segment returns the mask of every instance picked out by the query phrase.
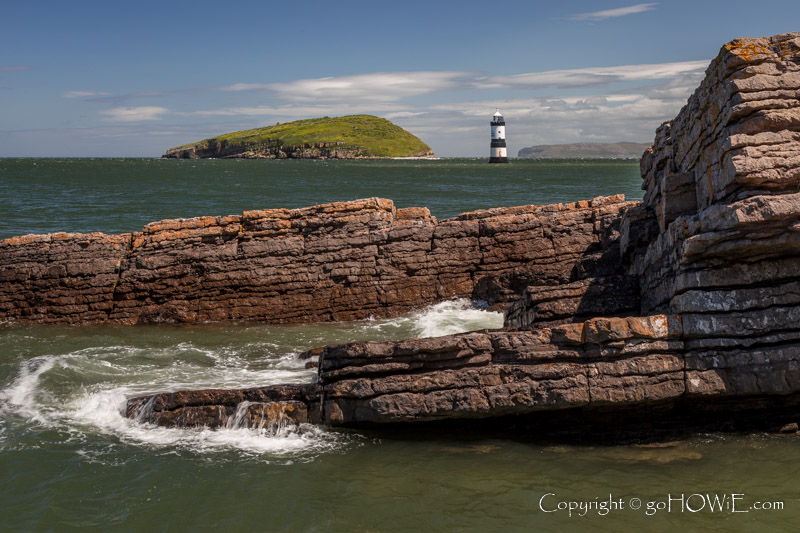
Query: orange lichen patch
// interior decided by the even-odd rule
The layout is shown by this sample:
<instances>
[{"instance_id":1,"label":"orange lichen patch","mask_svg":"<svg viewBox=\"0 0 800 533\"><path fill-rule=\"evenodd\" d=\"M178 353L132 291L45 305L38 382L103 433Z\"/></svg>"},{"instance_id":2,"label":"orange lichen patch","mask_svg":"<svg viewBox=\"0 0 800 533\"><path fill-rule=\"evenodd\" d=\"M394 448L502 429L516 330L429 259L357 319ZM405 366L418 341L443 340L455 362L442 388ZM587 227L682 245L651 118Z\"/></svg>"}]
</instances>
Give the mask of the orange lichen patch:
<instances>
[{"instance_id":1,"label":"orange lichen patch","mask_svg":"<svg viewBox=\"0 0 800 533\"><path fill-rule=\"evenodd\" d=\"M577 323L573 324L566 324L550 327L551 337L554 342L558 342L570 345L579 345L584 343L584 323Z\"/></svg>"},{"instance_id":2,"label":"orange lichen patch","mask_svg":"<svg viewBox=\"0 0 800 533\"><path fill-rule=\"evenodd\" d=\"M668 318L666 315L655 315L644 317L630 317L626 318L627 325L633 337L646 338L663 338L669 335Z\"/></svg>"},{"instance_id":3,"label":"orange lichen patch","mask_svg":"<svg viewBox=\"0 0 800 533\"><path fill-rule=\"evenodd\" d=\"M231 224L238 224L242 218L238 215L230 215L221 217L211 216L198 217L185 219L170 219L149 223L144 226L142 232L146 234L152 234L165 231L176 231L198 229Z\"/></svg>"},{"instance_id":4,"label":"orange lichen patch","mask_svg":"<svg viewBox=\"0 0 800 533\"><path fill-rule=\"evenodd\" d=\"M671 327L670 322L671 317L664 315L651 315L653 316L619 318L615 317L602 317L588 320L583 325L583 342L600 344L613 341L636 339L662 339L679 336L680 330L680 324L675 327Z\"/></svg>"},{"instance_id":5,"label":"orange lichen patch","mask_svg":"<svg viewBox=\"0 0 800 533\"><path fill-rule=\"evenodd\" d=\"M242 216L242 220L250 221L262 219L287 219L292 217L292 210L285 208L279 208L277 209L251 210L245 211Z\"/></svg>"},{"instance_id":6,"label":"orange lichen patch","mask_svg":"<svg viewBox=\"0 0 800 533\"><path fill-rule=\"evenodd\" d=\"M531 205L494 208L463 213L456 216L451 220L473 220L489 218L494 218L502 216L516 216L530 214L555 213L569 211L573 211L617 204L625 203L625 194L618 194L610 196L602 196L586 201L541 205Z\"/></svg>"},{"instance_id":7,"label":"orange lichen patch","mask_svg":"<svg viewBox=\"0 0 800 533\"><path fill-rule=\"evenodd\" d=\"M315 214L332 214L367 210L372 211L376 210L394 212L394 205L392 200L374 197L372 198L341 202L335 202L297 209L291 210L293 216L307 216Z\"/></svg>"},{"instance_id":8,"label":"orange lichen patch","mask_svg":"<svg viewBox=\"0 0 800 533\"><path fill-rule=\"evenodd\" d=\"M207 228L187 229L183 229L172 231L160 231L147 238L148 242L183 241L191 242L201 240L204 238L215 238L220 236L224 233L222 227L216 226Z\"/></svg>"},{"instance_id":9,"label":"orange lichen patch","mask_svg":"<svg viewBox=\"0 0 800 533\"><path fill-rule=\"evenodd\" d=\"M29 235L18 236L7 238L1 241L0 242L0 246L15 246L33 243L38 242L49 242L49 235L27 234Z\"/></svg>"},{"instance_id":10,"label":"orange lichen patch","mask_svg":"<svg viewBox=\"0 0 800 533\"><path fill-rule=\"evenodd\" d=\"M145 243L145 239L143 233L139 232L131 234L131 247L134 249L141 247Z\"/></svg>"},{"instance_id":11,"label":"orange lichen patch","mask_svg":"<svg viewBox=\"0 0 800 533\"><path fill-rule=\"evenodd\" d=\"M38 243L44 243L67 242L72 241L82 243L107 243L116 246L123 245L128 243L130 239L130 234L110 235L101 232L85 233L78 233L58 232L49 234L33 234L11 237L0 241L0 246L17 246Z\"/></svg>"},{"instance_id":12,"label":"orange lichen patch","mask_svg":"<svg viewBox=\"0 0 800 533\"><path fill-rule=\"evenodd\" d=\"M743 38L744 39L736 39L724 45L725 49L734 55L743 59L748 62L753 60L757 56L763 56L774 55L770 49L762 45L756 44L756 40Z\"/></svg>"},{"instance_id":13,"label":"orange lichen patch","mask_svg":"<svg viewBox=\"0 0 800 533\"><path fill-rule=\"evenodd\" d=\"M766 41L762 39L751 39L743 38L734 40L724 46L727 51L748 62L760 58L770 58L776 61L782 61L786 58L796 56L800 50L795 43L794 39L783 40L779 42L772 42L768 45L762 44Z\"/></svg>"},{"instance_id":14,"label":"orange lichen patch","mask_svg":"<svg viewBox=\"0 0 800 533\"><path fill-rule=\"evenodd\" d=\"M411 207L407 208L396 209L395 217L397 220L408 221L435 221L435 217L432 216L428 208L420 207Z\"/></svg>"},{"instance_id":15,"label":"orange lichen patch","mask_svg":"<svg viewBox=\"0 0 800 533\"><path fill-rule=\"evenodd\" d=\"M781 61L785 58L797 55L800 51L797 47L790 47L788 42L780 42L780 50L781 51L777 52L778 60Z\"/></svg>"},{"instance_id":16,"label":"orange lichen patch","mask_svg":"<svg viewBox=\"0 0 800 533\"><path fill-rule=\"evenodd\" d=\"M342 202L336 202L295 209L276 209L254 210L245 211L242 216L242 221L252 222L262 219L292 219L307 218L322 215L330 215L351 214L358 211L380 211L394 213L395 209L393 200L374 197L372 198Z\"/></svg>"},{"instance_id":17,"label":"orange lichen patch","mask_svg":"<svg viewBox=\"0 0 800 533\"><path fill-rule=\"evenodd\" d=\"M583 341L586 343L602 343L613 340L619 340L631 337L626 319L614 317L608 318L603 317L589 320L584 323L584 330Z\"/></svg>"}]
</instances>

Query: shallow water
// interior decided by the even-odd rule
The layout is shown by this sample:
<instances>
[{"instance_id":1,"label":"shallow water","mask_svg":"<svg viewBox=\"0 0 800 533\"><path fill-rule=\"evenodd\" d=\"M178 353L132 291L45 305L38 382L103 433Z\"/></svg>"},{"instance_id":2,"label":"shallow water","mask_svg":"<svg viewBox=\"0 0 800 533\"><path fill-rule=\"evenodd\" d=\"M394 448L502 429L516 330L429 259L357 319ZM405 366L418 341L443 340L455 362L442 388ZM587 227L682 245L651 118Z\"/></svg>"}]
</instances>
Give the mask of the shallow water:
<instances>
[{"instance_id":1,"label":"shallow water","mask_svg":"<svg viewBox=\"0 0 800 533\"><path fill-rule=\"evenodd\" d=\"M127 397L153 392L206 387L241 387L308 381L313 375L295 355L314 346L358 340L386 340L498 327L503 317L456 300L393 319L314 325L93 326L79 327L0 325L0 531L183 531L217 529L221 531L512 531L794 531L800 520L800 444L796 436L703 434L656 445L583 446L541 441L536 434L494 435L463 431L346 431L306 426L274 432L251 429L164 429L125 419L120 411ZM398 206L429 206L437 217L493 206L570 201L619 192L641 198L636 161L519 161L491 167L481 160L322 162L2 159L0 163L0 236L57 231L132 231L155 219L238 212L269 207L298 207L319 202L375 196L393 198ZM715 497L728 503L725 510L709 508ZM756 502L781 509L752 510Z\"/></svg>"}]
</instances>

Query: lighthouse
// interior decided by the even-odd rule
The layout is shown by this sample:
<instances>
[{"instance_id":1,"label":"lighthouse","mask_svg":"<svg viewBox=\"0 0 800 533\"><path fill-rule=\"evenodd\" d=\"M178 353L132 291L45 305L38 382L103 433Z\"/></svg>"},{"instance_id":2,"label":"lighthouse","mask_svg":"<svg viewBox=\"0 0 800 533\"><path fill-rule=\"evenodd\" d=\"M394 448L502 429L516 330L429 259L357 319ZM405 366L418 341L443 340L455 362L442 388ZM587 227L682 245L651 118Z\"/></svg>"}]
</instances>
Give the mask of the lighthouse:
<instances>
[{"instance_id":1,"label":"lighthouse","mask_svg":"<svg viewBox=\"0 0 800 533\"><path fill-rule=\"evenodd\" d=\"M498 110L493 116L491 122L491 132L490 155L489 163L508 163L505 135L505 123L504 118Z\"/></svg>"}]
</instances>

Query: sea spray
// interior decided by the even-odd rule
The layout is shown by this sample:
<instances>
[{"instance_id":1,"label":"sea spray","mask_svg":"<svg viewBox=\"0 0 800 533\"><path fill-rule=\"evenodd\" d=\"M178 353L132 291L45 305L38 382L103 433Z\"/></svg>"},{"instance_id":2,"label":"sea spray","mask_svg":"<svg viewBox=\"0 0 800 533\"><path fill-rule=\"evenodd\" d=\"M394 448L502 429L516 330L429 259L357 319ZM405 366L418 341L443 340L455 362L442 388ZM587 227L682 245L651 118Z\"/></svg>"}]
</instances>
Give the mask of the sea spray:
<instances>
[{"instance_id":1,"label":"sea spray","mask_svg":"<svg viewBox=\"0 0 800 533\"><path fill-rule=\"evenodd\" d=\"M456 299L431 306L411 316L414 328L418 337L435 337L483 329L493 329L503 327L503 314L498 312L491 312L475 306L469 299Z\"/></svg>"},{"instance_id":2,"label":"sea spray","mask_svg":"<svg viewBox=\"0 0 800 533\"><path fill-rule=\"evenodd\" d=\"M27 432L31 423L91 441L95 439L163 450L183 450L189 453L225 453L232 450L251 455L309 460L321 453L360 444L362 437L305 424L295 424L280 420L273 425L262 418L255 424L244 423L248 406L241 405L227 427L215 431L202 428L163 428L144 422L146 413L132 420L123 415L127 398L148 393L207 388L236 388L310 382L316 372L296 355L315 346L359 340L389 340L420 336L436 336L502 326L502 315L473 307L471 302L463 299L441 303L401 317L329 324L293 325L215 325L184 327L162 326L135 327L103 326L87 328L78 337L74 329L39 326L4 326L6 349L23 351L33 356L2 368L12 371L0 380L0 418L15 417L16 431Z\"/></svg>"}]
</instances>

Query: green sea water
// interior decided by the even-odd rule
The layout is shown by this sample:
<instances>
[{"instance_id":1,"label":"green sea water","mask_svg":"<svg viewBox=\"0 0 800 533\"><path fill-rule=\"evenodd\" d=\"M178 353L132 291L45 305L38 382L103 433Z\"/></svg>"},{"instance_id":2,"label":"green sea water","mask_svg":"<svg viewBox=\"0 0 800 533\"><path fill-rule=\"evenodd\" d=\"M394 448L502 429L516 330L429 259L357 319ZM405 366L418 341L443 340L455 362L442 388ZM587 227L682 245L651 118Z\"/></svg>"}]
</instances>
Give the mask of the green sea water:
<instances>
[{"instance_id":1,"label":"green sea water","mask_svg":"<svg viewBox=\"0 0 800 533\"><path fill-rule=\"evenodd\" d=\"M401 160L184 160L146 159L0 159L0 238L23 234L59 231L120 233L139 230L148 222L170 218L235 214L254 209L303 207L316 204L377 196L392 199L397 207L428 207L436 217L447 218L468 211L493 207L575 201L602 195L623 193L630 199L641 199L642 193L637 161L628 160L566 160L554 161L514 160L511 164L489 165L482 159Z\"/></svg>"},{"instance_id":2,"label":"green sea water","mask_svg":"<svg viewBox=\"0 0 800 533\"><path fill-rule=\"evenodd\" d=\"M295 355L314 346L356 340L430 336L501 326L502 316L454 300L398 318L315 325L212 324L193 326L80 327L0 325L0 531L420 531L795 531L800 523L800 444L796 436L697 434L654 445L579 445L543 441L536 435L441 431L343 431L312 427L271 432L237 428L217 430L159 428L126 420L119 412L127 397L149 392L208 387L241 387L311 380L312 373ZM374 196L392 198L398 206L427 206L440 219L468 210L518 204L562 202L621 192L633 200L641 197L637 161L521 161L491 166L480 160L395 161L183 161L148 159L0 159L0 237L56 231L132 232L152 220L305 205Z\"/></svg>"}]
</instances>

